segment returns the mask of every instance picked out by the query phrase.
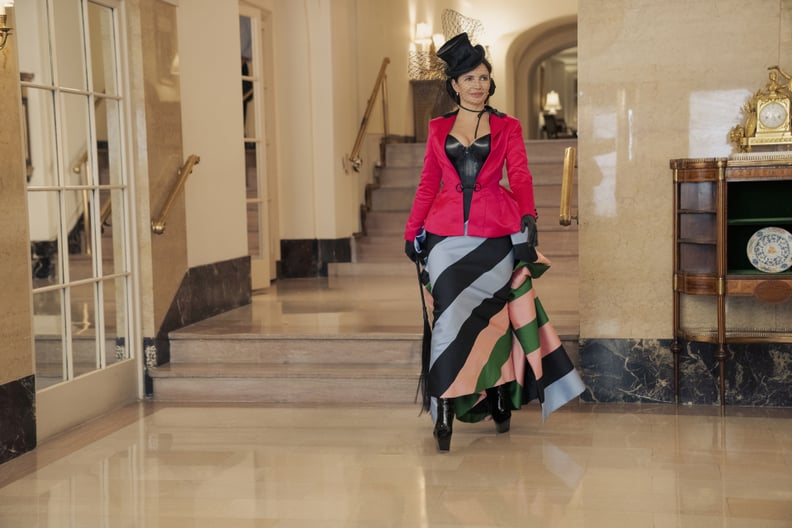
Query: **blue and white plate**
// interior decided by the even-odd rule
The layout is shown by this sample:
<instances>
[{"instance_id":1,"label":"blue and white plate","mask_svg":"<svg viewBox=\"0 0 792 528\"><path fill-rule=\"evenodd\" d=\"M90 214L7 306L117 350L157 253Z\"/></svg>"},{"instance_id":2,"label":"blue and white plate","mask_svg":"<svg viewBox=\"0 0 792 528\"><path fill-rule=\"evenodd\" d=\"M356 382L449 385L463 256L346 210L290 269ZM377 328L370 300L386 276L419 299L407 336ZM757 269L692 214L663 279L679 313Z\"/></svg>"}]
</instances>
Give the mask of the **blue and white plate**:
<instances>
[{"instance_id":1,"label":"blue and white plate","mask_svg":"<svg viewBox=\"0 0 792 528\"><path fill-rule=\"evenodd\" d=\"M776 227L765 227L753 234L747 245L747 255L752 265L758 270L769 273L777 273L782 272L792 267L792 234L784 229Z\"/></svg>"}]
</instances>

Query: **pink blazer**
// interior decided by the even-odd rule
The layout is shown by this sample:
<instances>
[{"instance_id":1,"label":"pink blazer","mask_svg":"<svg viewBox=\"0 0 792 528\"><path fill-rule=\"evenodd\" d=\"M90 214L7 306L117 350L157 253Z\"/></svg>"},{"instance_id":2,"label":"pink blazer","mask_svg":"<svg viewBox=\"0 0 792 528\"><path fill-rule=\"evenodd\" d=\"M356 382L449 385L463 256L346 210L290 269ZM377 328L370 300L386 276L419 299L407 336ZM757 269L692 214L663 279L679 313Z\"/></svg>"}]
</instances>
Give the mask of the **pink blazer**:
<instances>
[{"instance_id":1,"label":"pink blazer","mask_svg":"<svg viewBox=\"0 0 792 528\"><path fill-rule=\"evenodd\" d=\"M497 237L509 235L520 230L522 216L528 214L536 216L532 178L527 162L527 157L520 123L517 119L493 110L490 114L491 150L476 180L479 190L473 193L468 222L468 235L482 237ZM412 242L422 227L432 233L443 236L458 236L464 234L463 193L456 188L461 181L454 167L445 152L445 141L456 119L456 112L430 120L423 169L405 229L404 239ZM506 169L510 191L500 185L504 164Z\"/></svg>"}]
</instances>

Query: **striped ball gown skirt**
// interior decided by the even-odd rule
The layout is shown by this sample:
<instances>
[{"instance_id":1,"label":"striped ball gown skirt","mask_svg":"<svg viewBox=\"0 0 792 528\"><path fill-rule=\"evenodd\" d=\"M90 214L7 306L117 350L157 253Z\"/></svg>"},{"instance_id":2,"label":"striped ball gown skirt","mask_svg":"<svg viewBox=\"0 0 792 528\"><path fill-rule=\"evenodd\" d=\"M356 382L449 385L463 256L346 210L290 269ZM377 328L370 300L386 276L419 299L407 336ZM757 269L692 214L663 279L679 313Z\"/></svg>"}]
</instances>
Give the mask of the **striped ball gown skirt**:
<instances>
[{"instance_id":1,"label":"striped ball gown skirt","mask_svg":"<svg viewBox=\"0 0 792 528\"><path fill-rule=\"evenodd\" d=\"M427 238L428 257L423 274L428 304L432 307L433 319L431 346L427 365L423 366L429 394L432 417L436 420L437 398L454 398L456 416L460 421L477 422L489 416L485 389L506 384L514 410L535 399L541 403L544 417L580 394L585 388L549 320L533 288L533 280L549 267L543 263L514 266L511 237L483 238L468 236L440 237L430 234Z\"/></svg>"}]
</instances>

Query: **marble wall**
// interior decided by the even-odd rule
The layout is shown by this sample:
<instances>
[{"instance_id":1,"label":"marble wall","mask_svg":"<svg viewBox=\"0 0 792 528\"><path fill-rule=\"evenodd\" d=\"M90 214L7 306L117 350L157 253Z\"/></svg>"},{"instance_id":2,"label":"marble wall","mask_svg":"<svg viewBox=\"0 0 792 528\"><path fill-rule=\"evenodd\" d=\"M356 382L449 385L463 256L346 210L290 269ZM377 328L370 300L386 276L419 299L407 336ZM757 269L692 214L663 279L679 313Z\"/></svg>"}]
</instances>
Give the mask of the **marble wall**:
<instances>
[{"instance_id":1,"label":"marble wall","mask_svg":"<svg viewBox=\"0 0 792 528\"><path fill-rule=\"evenodd\" d=\"M578 157L580 268L580 313L581 359L593 400L669 401L670 359L667 343L672 334L672 271L673 185L669 162L671 158L728 156L733 150L726 137L732 126L742 123L741 107L768 79L767 67L777 65L792 72L792 3L787 0L721 0L714 2L631 0L596 0L579 3L579 143ZM748 360L749 353L733 347L734 359L729 368L733 381L727 400L748 404L789 404L787 395L759 395L749 380L756 358ZM687 348L686 370L695 370L686 398L696 402L712 401L711 353L699 346ZM760 375L782 379L788 376L782 364L764 366ZM767 346L758 351L758 357L782 356L790 350L781 346Z\"/></svg>"},{"instance_id":2,"label":"marble wall","mask_svg":"<svg viewBox=\"0 0 792 528\"><path fill-rule=\"evenodd\" d=\"M590 402L629 403L671 403L675 401L673 377L673 357L670 340L593 339L580 341L579 367L587 388L581 399ZM752 344L734 344L727 347L728 358L725 363L725 405L792 407L792 344ZM683 342L680 357L679 404L720 404L719 364L716 358L717 345L707 343Z\"/></svg>"},{"instance_id":3,"label":"marble wall","mask_svg":"<svg viewBox=\"0 0 792 528\"><path fill-rule=\"evenodd\" d=\"M184 277L155 339L156 357L155 365L160 365L168 362L170 358L169 347L169 332L224 312L250 303L252 295L250 257L244 257L195 267L190 269Z\"/></svg>"},{"instance_id":4,"label":"marble wall","mask_svg":"<svg viewBox=\"0 0 792 528\"><path fill-rule=\"evenodd\" d=\"M35 406L33 363L30 249L28 231L28 216L23 149L22 120L19 103L21 97L16 45L16 35L12 32L5 47L0 53L0 114L2 121L0 128L0 227L0 274L3 278L2 293L0 297L0 463L32 449L36 445ZM9 25L14 26L13 10L9 10Z\"/></svg>"},{"instance_id":5,"label":"marble wall","mask_svg":"<svg viewBox=\"0 0 792 528\"><path fill-rule=\"evenodd\" d=\"M328 276L328 263L335 262L351 262L351 240L347 238L338 239L320 240L313 239L281 240L281 259L278 264L278 278L284 278Z\"/></svg>"}]
</instances>

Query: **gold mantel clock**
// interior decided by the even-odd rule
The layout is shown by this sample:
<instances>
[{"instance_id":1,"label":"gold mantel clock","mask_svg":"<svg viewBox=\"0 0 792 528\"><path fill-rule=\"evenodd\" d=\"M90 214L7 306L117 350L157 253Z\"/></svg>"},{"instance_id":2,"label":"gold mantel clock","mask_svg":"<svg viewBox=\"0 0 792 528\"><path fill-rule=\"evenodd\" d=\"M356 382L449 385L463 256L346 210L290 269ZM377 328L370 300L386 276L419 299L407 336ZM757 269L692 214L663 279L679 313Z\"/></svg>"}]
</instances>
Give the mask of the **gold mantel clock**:
<instances>
[{"instance_id":1,"label":"gold mantel clock","mask_svg":"<svg viewBox=\"0 0 792 528\"><path fill-rule=\"evenodd\" d=\"M779 66L770 66L769 71L769 79L765 87L757 91L742 108L746 116L744 125L738 125L732 128L729 134L729 139L741 152L752 151L754 147L770 146L777 150L777 145L787 145L792 147L792 135L790 113L792 94L792 76L783 71ZM780 76L786 79L787 85L777 83Z\"/></svg>"}]
</instances>

